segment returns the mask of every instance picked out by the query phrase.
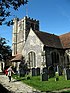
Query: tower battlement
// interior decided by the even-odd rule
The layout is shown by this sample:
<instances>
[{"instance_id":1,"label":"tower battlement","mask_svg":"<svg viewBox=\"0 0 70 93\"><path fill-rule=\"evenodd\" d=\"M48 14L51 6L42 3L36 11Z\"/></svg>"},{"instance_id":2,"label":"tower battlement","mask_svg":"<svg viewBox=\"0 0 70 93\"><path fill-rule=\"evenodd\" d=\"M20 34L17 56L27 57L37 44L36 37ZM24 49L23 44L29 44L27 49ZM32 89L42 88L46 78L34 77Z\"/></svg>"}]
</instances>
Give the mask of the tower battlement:
<instances>
[{"instance_id":1,"label":"tower battlement","mask_svg":"<svg viewBox=\"0 0 70 93\"><path fill-rule=\"evenodd\" d=\"M39 20L32 18L26 16L23 18L31 21L38 22L39 24Z\"/></svg>"}]
</instances>

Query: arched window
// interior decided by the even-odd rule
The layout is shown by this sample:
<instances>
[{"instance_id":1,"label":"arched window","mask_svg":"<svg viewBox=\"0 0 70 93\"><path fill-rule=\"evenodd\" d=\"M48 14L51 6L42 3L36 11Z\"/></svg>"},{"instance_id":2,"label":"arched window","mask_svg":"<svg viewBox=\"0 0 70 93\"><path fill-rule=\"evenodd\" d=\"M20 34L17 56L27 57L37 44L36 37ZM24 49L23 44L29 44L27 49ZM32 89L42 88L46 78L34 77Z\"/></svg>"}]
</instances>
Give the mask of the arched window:
<instances>
[{"instance_id":1,"label":"arched window","mask_svg":"<svg viewBox=\"0 0 70 93\"><path fill-rule=\"evenodd\" d=\"M56 65L59 64L59 54L55 52L52 52L51 55L52 61L52 65Z\"/></svg>"},{"instance_id":2,"label":"arched window","mask_svg":"<svg viewBox=\"0 0 70 93\"><path fill-rule=\"evenodd\" d=\"M29 67L36 67L36 58L35 53L31 51L31 52L28 53L28 55Z\"/></svg>"}]
</instances>

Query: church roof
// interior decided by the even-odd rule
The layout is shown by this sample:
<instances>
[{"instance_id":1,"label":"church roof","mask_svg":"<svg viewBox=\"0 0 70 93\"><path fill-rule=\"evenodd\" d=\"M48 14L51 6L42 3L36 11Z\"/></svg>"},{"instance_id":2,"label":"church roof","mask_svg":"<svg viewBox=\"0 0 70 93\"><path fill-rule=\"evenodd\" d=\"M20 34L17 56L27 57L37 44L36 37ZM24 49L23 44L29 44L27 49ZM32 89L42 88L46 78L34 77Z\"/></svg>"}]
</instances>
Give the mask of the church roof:
<instances>
[{"instance_id":1,"label":"church roof","mask_svg":"<svg viewBox=\"0 0 70 93\"><path fill-rule=\"evenodd\" d=\"M22 54L16 54L15 57L10 61L13 62L17 62L22 61Z\"/></svg>"},{"instance_id":2,"label":"church roof","mask_svg":"<svg viewBox=\"0 0 70 93\"><path fill-rule=\"evenodd\" d=\"M44 32L39 31L35 31L35 32L38 37L43 43L45 45L49 47L60 48L70 48L70 33L59 36L52 34Z\"/></svg>"},{"instance_id":3,"label":"church roof","mask_svg":"<svg viewBox=\"0 0 70 93\"><path fill-rule=\"evenodd\" d=\"M70 32L59 36L60 39L62 44L63 48L70 48Z\"/></svg>"}]
</instances>

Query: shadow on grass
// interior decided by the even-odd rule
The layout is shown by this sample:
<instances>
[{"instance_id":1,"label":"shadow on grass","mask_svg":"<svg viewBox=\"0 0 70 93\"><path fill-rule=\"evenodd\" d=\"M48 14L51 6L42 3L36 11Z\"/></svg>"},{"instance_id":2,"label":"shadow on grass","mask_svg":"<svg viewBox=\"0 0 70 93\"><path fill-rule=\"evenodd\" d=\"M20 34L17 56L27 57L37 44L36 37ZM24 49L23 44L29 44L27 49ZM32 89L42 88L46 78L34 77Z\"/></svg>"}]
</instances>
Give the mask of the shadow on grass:
<instances>
[{"instance_id":1,"label":"shadow on grass","mask_svg":"<svg viewBox=\"0 0 70 93\"><path fill-rule=\"evenodd\" d=\"M17 79L11 82L18 82L26 79Z\"/></svg>"}]
</instances>

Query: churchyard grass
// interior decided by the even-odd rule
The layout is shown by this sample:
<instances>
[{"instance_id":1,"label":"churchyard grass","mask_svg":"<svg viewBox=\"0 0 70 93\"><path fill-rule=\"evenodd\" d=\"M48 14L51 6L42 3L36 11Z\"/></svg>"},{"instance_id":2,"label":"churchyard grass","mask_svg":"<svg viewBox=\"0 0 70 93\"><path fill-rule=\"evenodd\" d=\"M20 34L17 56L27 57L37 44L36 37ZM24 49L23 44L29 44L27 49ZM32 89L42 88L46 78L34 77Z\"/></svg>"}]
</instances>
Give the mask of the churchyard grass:
<instances>
[{"instance_id":1,"label":"churchyard grass","mask_svg":"<svg viewBox=\"0 0 70 93\"><path fill-rule=\"evenodd\" d=\"M30 77L31 78L27 80L27 76L25 77L19 77L16 75L14 75L13 78L17 77L16 78L16 79L21 81L37 89L37 90L44 91L54 91L64 89L70 88L70 80L65 80L64 76L59 76L59 81L55 81L55 77L53 78L48 79L48 81L41 81L40 76L36 76ZM70 91L68 92L69 93L70 93Z\"/></svg>"}]
</instances>

